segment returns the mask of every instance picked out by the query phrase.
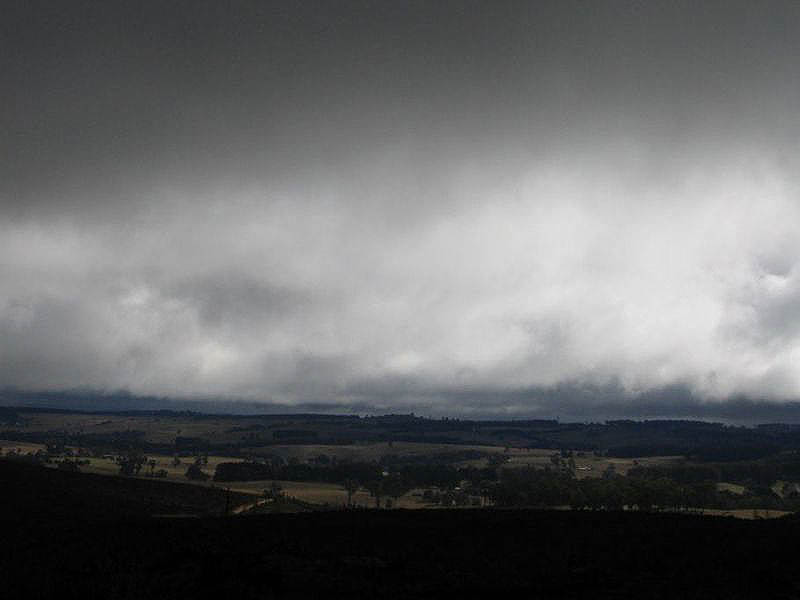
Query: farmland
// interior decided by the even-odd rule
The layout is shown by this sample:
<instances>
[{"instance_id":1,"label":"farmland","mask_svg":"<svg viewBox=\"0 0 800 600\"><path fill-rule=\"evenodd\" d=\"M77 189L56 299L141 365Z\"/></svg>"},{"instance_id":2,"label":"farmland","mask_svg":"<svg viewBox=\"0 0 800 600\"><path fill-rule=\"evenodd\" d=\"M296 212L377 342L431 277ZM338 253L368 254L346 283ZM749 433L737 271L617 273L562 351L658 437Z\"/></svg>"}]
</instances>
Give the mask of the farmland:
<instances>
[{"instance_id":1,"label":"farmland","mask_svg":"<svg viewBox=\"0 0 800 600\"><path fill-rule=\"evenodd\" d=\"M629 443L622 452L613 451L615 425L591 426L577 442L572 426L536 423L513 426L515 436L552 435L550 448L505 440L492 444L494 425L436 424L436 439L407 439L430 436L431 424L395 418L361 423L355 418L335 423L310 417L227 417L196 415L18 413L5 415L1 436L0 485L4 491L1 517L6 543L0 566L7 574L4 587L16 597L46 596L66 587L83 597L153 598L236 592L240 598L332 596L365 597L458 597L474 592L603 598L629 597L752 598L752 581L772 597L789 597L800 585L795 555L787 550L796 538L800 460L789 446L762 457L719 461L688 454L654 454L654 439L689 437L677 423L640 426L655 433L636 455ZM725 449L725 435L748 436L752 433L711 429ZM445 441L451 427L478 439ZM576 445L558 447L554 440L566 431ZM629 442L641 433L627 423L622 434ZM363 425L359 441L346 433ZM608 448L596 443L597 438L611 440Z\"/></svg>"},{"instance_id":2,"label":"farmland","mask_svg":"<svg viewBox=\"0 0 800 600\"><path fill-rule=\"evenodd\" d=\"M555 421L482 422L422 419L409 414L378 417L299 415L239 416L165 412L89 413L35 409L1 409L0 452L5 458L33 460L47 467L99 475L187 483L198 486L229 489L252 498L301 502L303 506L323 508L366 507L418 509L427 508L509 506L691 510L698 513L772 517L800 508L800 459L794 458L800 443L794 428L733 428L697 422L610 422L603 424L562 424Z\"/></svg>"}]
</instances>

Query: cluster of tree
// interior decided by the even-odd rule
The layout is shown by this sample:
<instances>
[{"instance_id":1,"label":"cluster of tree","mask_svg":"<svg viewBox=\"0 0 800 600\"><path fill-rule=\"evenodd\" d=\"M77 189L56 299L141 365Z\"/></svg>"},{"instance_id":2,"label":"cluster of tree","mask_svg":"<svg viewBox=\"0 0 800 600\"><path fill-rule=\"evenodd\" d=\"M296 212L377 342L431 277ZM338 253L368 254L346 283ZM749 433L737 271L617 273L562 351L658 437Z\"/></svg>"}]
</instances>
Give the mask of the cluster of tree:
<instances>
[{"instance_id":1,"label":"cluster of tree","mask_svg":"<svg viewBox=\"0 0 800 600\"><path fill-rule=\"evenodd\" d=\"M736 440L730 440L723 444L709 445L699 445L691 443L680 445L674 445L633 444L622 446L614 446L607 449L607 456L630 458L645 456L686 456L697 461L732 461L753 460L775 455L782 450L780 445L769 443L740 443Z\"/></svg>"},{"instance_id":2,"label":"cluster of tree","mask_svg":"<svg viewBox=\"0 0 800 600\"><path fill-rule=\"evenodd\" d=\"M567 473L529 468L503 470L499 481L489 486L488 494L494 505L508 507L540 507L567 506L574 509L615 510L626 508L648 511L659 509L682 510L694 508L716 508L729 510L736 508L768 508L794 510L800 507L800 498L789 496L781 498L768 487L756 487L741 495L719 490L715 481L693 476L682 482L666 477L619 476L608 470L604 477L578 480Z\"/></svg>"},{"instance_id":3,"label":"cluster of tree","mask_svg":"<svg viewBox=\"0 0 800 600\"><path fill-rule=\"evenodd\" d=\"M658 466L635 467L629 472L630 476L647 479L668 478L683 483L690 483L704 481L731 482L749 486L753 485L770 486L779 480L800 481L800 455L793 453L762 460L697 464L687 463Z\"/></svg>"},{"instance_id":4,"label":"cluster of tree","mask_svg":"<svg viewBox=\"0 0 800 600\"><path fill-rule=\"evenodd\" d=\"M149 458L137 449L131 449L116 457L116 462L120 468L119 474L127 476L138 476L142 474L149 477L160 478L166 478L168 474L166 469L160 469L156 470L157 462L154 458ZM146 467L148 468L143 474L142 471Z\"/></svg>"},{"instance_id":5,"label":"cluster of tree","mask_svg":"<svg viewBox=\"0 0 800 600\"><path fill-rule=\"evenodd\" d=\"M391 508L393 503L399 498L409 491L413 486L408 480L403 478L400 474L395 472L376 478L366 481L363 485L374 499L376 508L381 508L382 504L387 508Z\"/></svg>"},{"instance_id":6,"label":"cluster of tree","mask_svg":"<svg viewBox=\"0 0 800 600\"><path fill-rule=\"evenodd\" d=\"M546 507L559 506L568 506L574 509L596 509L618 510L625 506L648 510L658 508L679 508L708 505L708 495L714 491L714 485L699 484L695 487L676 485L673 481L665 479L653 480L637 480L610 475L602 478L578 480L567 474L551 471L526 468L504 470L501 479L489 489L489 496L496 506L517 506Z\"/></svg>"},{"instance_id":7,"label":"cluster of tree","mask_svg":"<svg viewBox=\"0 0 800 600\"><path fill-rule=\"evenodd\" d=\"M262 424L257 423L243 426L235 426L228 429L227 432L231 433L242 432L262 431L266 429L266 426Z\"/></svg>"},{"instance_id":8,"label":"cluster of tree","mask_svg":"<svg viewBox=\"0 0 800 600\"><path fill-rule=\"evenodd\" d=\"M117 457L116 461L119 467L119 474L127 476L138 476L143 467L147 461L147 457L143 454L135 450L132 450Z\"/></svg>"},{"instance_id":9,"label":"cluster of tree","mask_svg":"<svg viewBox=\"0 0 800 600\"><path fill-rule=\"evenodd\" d=\"M214 481L250 481L265 480L310 481L343 484L348 481L355 480L366 486L368 482L395 480L406 489L432 487L451 489L464 480L474 481L493 480L497 479L497 465L485 468L469 467L456 468L452 465L444 464L409 463L385 464L373 462L349 462L341 461L325 463L316 459L313 464L304 464L291 461L287 463L280 460L273 460L265 462L226 462L218 464L214 476Z\"/></svg>"},{"instance_id":10,"label":"cluster of tree","mask_svg":"<svg viewBox=\"0 0 800 600\"><path fill-rule=\"evenodd\" d=\"M196 481L207 481L211 476L204 471L203 472L202 467L208 465L208 455L198 455L192 464L190 464L186 471L185 475L189 480ZM177 456L173 460L173 464L176 459L180 465L180 461Z\"/></svg>"},{"instance_id":11,"label":"cluster of tree","mask_svg":"<svg viewBox=\"0 0 800 600\"><path fill-rule=\"evenodd\" d=\"M454 449L449 451L426 454L405 455L387 454L381 456L379 463L383 466L390 467L398 465L419 464L450 464L459 462L480 459L497 455L474 449Z\"/></svg>"},{"instance_id":12,"label":"cluster of tree","mask_svg":"<svg viewBox=\"0 0 800 600\"><path fill-rule=\"evenodd\" d=\"M88 463L89 461L74 460L66 458L57 463L57 469L65 471L78 472L81 466Z\"/></svg>"},{"instance_id":13,"label":"cluster of tree","mask_svg":"<svg viewBox=\"0 0 800 600\"><path fill-rule=\"evenodd\" d=\"M17 411L11 408L5 407L0 407L0 425L9 426L14 426L20 424L22 421Z\"/></svg>"},{"instance_id":14,"label":"cluster of tree","mask_svg":"<svg viewBox=\"0 0 800 600\"><path fill-rule=\"evenodd\" d=\"M189 480L196 481L204 481L208 480L210 476L202 470L202 468L198 464L194 463L187 468L185 475Z\"/></svg>"},{"instance_id":15,"label":"cluster of tree","mask_svg":"<svg viewBox=\"0 0 800 600\"><path fill-rule=\"evenodd\" d=\"M279 440L285 442L312 442L316 441L318 437L318 433L313 430L305 430L285 429L283 430L276 430L272 432L272 435L275 440Z\"/></svg>"}]
</instances>

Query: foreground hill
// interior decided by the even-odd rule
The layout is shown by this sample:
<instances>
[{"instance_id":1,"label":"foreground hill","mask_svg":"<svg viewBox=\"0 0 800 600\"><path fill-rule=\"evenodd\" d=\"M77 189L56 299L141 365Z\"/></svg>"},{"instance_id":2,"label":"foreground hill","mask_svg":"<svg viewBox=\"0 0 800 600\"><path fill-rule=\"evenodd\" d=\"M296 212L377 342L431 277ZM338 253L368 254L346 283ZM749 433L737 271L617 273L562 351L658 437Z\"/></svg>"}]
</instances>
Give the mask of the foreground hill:
<instances>
[{"instance_id":1,"label":"foreground hill","mask_svg":"<svg viewBox=\"0 0 800 600\"><path fill-rule=\"evenodd\" d=\"M63 597L63 589L83 598L190 598L214 596L244 598L300 598L315 597L382 598L463 597L470 593L503 594L523 592L533 598L796 598L800 592L800 560L791 549L800 531L796 525L663 515L502 511L368 511L201 519L35 522L6 524L2 562L4 589L13 597Z\"/></svg>"},{"instance_id":2,"label":"foreground hill","mask_svg":"<svg viewBox=\"0 0 800 600\"><path fill-rule=\"evenodd\" d=\"M800 556L794 550L800 531L800 523L792 519L745 522L732 519L621 512L496 510L346 511L242 517L205 517L193 519L152 519L144 515L170 511L215 513L223 503L222 490L145 481L67 473L7 462L0 463L3 509L0 514L3 542L0 552L0 577L6 597L159 598L235 597L240 598L302 598L315 597L382 598L461 597L477 593L497 595L516 593L545 598L795 598L800 596Z\"/></svg>"},{"instance_id":3,"label":"foreground hill","mask_svg":"<svg viewBox=\"0 0 800 600\"><path fill-rule=\"evenodd\" d=\"M54 521L76 519L113 519L174 514L199 516L224 514L227 509L254 502L253 495L230 492L220 488L137 478L117 477L63 471L28 463L22 460L0 460L0 521L16 521L32 516L38 519Z\"/></svg>"}]
</instances>

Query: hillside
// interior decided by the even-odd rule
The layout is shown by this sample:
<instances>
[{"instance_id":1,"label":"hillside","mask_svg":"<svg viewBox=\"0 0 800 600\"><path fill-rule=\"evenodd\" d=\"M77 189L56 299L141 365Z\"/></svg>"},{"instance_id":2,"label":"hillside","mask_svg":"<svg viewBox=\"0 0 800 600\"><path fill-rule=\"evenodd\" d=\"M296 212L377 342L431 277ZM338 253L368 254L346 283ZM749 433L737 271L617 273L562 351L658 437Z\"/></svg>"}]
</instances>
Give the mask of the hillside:
<instances>
[{"instance_id":1,"label":"hillside","mask_svg":"<svg viewBox=\"0 0 800 600\"><path fill-rule=\"evenodd\" d=\"M224 514L227 505L231 510L238 505L254 502L253 495L229 492L220 487L212 487L137 478L113 477L93 474L68 472L27 463L21 460L0 460L0 520L14 522L27 518L62 520L81 519L87 520L128 518L172 514L201 516Z\"/></svg>"},{"instance_id":2,"label":"hillside","mask_svg":"<svg viewBox=\"0 0 800 600\"><path fill-rule=\"evenodd\" d=\"M4 522L4 551L0 559L5 591L12 597L50 597L68 595L83 598L194 598L215 595L238 598L446 598L480 594L501 597L511 594L547 598L691 598L704 599L796 598L800 589L800 559L794 549L800 526L790 521L755 522L661 514L516 511L347 511L343 512L220 518L103 521L31 519Z\"/></svg>"}]
</instances>

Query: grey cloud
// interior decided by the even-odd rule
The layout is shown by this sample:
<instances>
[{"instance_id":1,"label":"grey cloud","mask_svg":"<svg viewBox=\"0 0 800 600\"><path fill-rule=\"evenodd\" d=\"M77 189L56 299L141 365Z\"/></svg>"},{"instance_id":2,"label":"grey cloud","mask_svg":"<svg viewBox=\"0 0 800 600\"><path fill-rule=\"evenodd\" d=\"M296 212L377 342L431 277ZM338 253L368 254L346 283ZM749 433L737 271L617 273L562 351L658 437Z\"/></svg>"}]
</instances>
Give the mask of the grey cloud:
<instances>
[{"instance_id":1,"label":"grey cloud","mask_svg":"<svg viewBox=\"0 0 800 600\"><path fill-rule=\"evenodd\" d=\"M594 405L612 392L641 404L649 391L681 386L700 402L713 403L738 395L788 401L799 393L796 259L800 236L796 147L800 10L792 3L511 3L236 3L224 11L217 3L58 4L14 3L2 25L3 52L0 157L0 384L26 390L125 390L142 397L231 398L300 406L427 406L431 411L520 413ZM549 393L567 384L591 393Z\"/></svg>"},{"instance_id":2,"label":"grey cloud","mask_svg":"<svg viewBox=\"0 0 800 600\"><path fill-rule=\"evenodd\" d=\"M232 329L238 332L243 332L256 326L267 326L274 325L274 321L288 318L301 312L311 310L315 298L298 290L275 286L271 286L269 282L251 278L236 272L233 264L230 270L207 273L196 279L165 282L162 288L163 293L179 302L192 304L196 309L202 326L217 330Z\"/></svg>"}]
</instances>

